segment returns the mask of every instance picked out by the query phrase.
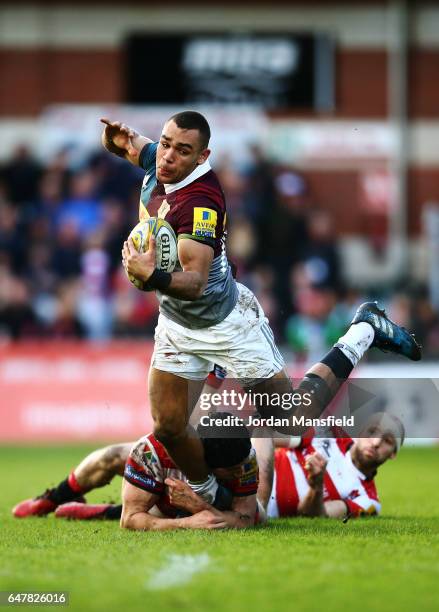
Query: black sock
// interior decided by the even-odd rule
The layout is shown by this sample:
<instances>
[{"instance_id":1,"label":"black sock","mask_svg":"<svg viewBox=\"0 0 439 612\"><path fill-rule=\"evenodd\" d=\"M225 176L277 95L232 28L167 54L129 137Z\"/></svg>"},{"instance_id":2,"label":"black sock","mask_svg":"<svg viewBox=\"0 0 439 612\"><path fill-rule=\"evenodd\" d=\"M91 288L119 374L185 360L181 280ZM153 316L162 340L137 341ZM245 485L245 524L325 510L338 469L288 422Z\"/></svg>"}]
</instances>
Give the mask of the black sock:
<instances>
[{"instance_id":1,"label":"black sock","mask_svg":"<svg viewBox=\"0 0 439 612\"><path fill-rule=\"evenodd\" d=\"M72 501L80 496L79 492L72 489L69 484L67 478L61 482L58 486L49 492L48 497L50 500L59 505Z\"/></svg>"},{"instance_id":2,"label":"black sock","mask_svg":"<svg viewBox=\"0 0 439 612\"><path fill-rule=\"evenodd\" d=\"M103 515L104 518L110 520L117 520L121 518L122 510L122 505L111 505L110 507L106 509Z\"/></svg>"},{"instance_id":3,"label":"black sock","mask_svg":"<svg viewBox=\"0 0 439 612\"><path fill-rule=\"evenodd\" d=\"M337 379L343 380L348 378L352 371L354 367L350 360L349 360L339 348L333 347L325 356L320 362L328 366L332 371Z\"/></svg>"}]
</instances>

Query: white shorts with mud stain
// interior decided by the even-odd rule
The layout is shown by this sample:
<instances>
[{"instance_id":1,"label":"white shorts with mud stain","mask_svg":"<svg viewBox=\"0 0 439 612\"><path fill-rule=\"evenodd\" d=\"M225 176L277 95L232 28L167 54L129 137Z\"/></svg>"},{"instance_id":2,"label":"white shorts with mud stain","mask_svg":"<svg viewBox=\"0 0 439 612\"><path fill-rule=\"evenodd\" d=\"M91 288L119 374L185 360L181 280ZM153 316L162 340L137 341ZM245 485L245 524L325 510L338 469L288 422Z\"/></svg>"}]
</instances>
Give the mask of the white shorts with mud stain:
<instances>
[{"instance_id":1,"label":"white shorts with mud stain","mask_svg":"<svg viewBox=\"0 0 439 612\"><path fill-rule=\"evenodd\" d=\"M155 332L155 347L151 364L155 369L173 373L181 377L194 380L203 380L216 364L226 369L228 376L250 384L254 381L270 378L284 368L284 360L275 344L273 334L262 308L253 293L244 285L237 283L239 294L237 302L231 313L221 323L202 329L188 329L160 314Z\"/></svg>"}]
</instances>

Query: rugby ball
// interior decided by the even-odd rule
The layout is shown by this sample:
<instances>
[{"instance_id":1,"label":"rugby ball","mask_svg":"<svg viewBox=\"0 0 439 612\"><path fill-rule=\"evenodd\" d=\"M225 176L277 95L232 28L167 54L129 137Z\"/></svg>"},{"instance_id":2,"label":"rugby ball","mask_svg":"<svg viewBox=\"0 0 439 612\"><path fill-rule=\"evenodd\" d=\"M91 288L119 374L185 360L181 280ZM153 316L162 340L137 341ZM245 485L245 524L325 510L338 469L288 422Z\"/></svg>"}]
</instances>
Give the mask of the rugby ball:
<instances>
[{"instance_id":1,"label":"rugby ball","mask_svg":"<svg viewBox=\"0 0 439 612\"><path fill-rule=\"evenodd\" d=\"M177 238L170 224L165 220L153 217L151 217L146 220L139 222L131 231L129 235L137 251L143 253L148 251L150 237L154 236L156 240L156 267L160 270L168 272L172 272L175 268L178 259L177 248ZM128 274L128 278L137 288L145 291L149 290L144 282L139 280Z\"/></svg>"}]
</instances>

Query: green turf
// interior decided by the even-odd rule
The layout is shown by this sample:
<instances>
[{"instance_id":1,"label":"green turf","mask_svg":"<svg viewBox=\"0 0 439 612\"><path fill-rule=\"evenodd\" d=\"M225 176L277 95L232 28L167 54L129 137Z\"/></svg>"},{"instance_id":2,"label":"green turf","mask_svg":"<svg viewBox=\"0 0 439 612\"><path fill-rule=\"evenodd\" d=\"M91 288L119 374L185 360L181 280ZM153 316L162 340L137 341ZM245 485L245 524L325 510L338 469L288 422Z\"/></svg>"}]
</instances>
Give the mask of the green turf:
<instances>
[{"instance_id":1,"label":"green turf","mask_svg":"<svg viewBox=\"0 0 439 612\"><path fill-rule=\"evenodd\" d=\"M242 532L181 532L152 533L122 532L115 522L74 523L50 518L18 520L10 517L10 509L14 503L58 482L89 448L0 449L1 479L0 544L1 555L0 590L69 590L71 610L152 610L159 612L175 609L200 610L335 610L437 610L439 600L439 448L404 449L397 460L386 465L378 479L383 507L383 516L344 523L322 519L302 519L272 522L268 527ZM168 565L174 554L183 555L208 555L209 565L186 584L162 590L152 590L148 582L155 572ZM120 478L109 486L88 496L92 501L118 499ZM180 565L186 568L190 560L182 560Z\"/></svg>"}]
</instances>

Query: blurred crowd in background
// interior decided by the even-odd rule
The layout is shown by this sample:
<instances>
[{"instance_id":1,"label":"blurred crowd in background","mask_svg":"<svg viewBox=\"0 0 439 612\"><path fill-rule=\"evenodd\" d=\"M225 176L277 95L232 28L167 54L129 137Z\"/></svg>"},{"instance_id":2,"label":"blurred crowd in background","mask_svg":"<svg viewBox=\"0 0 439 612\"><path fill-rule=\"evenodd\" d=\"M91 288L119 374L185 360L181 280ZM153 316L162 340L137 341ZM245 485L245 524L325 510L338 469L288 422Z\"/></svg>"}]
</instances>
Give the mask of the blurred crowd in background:
<instances>
[{"instance_id":1,"label":"blurred crowd in background","mask_svg":"<svg viewBox=\"0 0 439 612\"><path fill-rule=\"evenodd\" d=\"M144 172L102 150L73 166L68 148L58 153L49 164L42 166L25 146L19 146L9 160L0 167L0 341L23 339L66 339L83 338L102 341L112 338L152 338L157 316L157 302L153 293L139 292L127 279L121 265L121 246L137 220L140 188ZM406 292L390 286L387 295L375 295L372 288L363 288L363 292L348 286L343 276L343 267L334 230L334 220L327 211L316 209L305 176L291 168L272 166L256 147L252 150L252 162L239 169L225 158L215 167L227 197L228 215L228 254L238 267L238 279L256 292L280 344L297 360L314 361L343 333L359 303L369 298L381 298L391 316L415 333L423 345L427 358L439 355L439 317L429 302L426 287L413 286Z\"/></svg>"}]
</instances>

